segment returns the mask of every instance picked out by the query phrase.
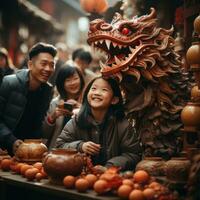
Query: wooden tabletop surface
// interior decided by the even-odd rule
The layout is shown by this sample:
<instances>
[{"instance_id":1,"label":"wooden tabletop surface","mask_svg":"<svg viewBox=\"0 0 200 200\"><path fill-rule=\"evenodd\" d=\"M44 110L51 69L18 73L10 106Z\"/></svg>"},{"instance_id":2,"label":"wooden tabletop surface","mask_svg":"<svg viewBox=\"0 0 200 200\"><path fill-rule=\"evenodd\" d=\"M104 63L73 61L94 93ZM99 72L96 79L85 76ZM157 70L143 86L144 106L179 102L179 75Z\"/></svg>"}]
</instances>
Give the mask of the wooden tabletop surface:
<instances>
[{"instance_id":1,"label":"wooden tabletop surface","mask_svg":"<svg viewBox=\"0 0 200 200\"><path fill-rule=\"evenodd\" d=\"M19 187L30 189L34 191L37 191L46 193L58 196L59 197L67 197L71 199L88 200L120 200L120 198L113 194L99 195L98 195L92 190L88 190L87 192L83 193L77 192L77 190L73 189L67 189L63 186L57 185L50 183L48 179L44 179L39 182L35 181L29 181L25 178L20 175L12 173L13 172L5 172L1 170L0 171L0 179L7 184Z\"/></svg>"}]
</instances>

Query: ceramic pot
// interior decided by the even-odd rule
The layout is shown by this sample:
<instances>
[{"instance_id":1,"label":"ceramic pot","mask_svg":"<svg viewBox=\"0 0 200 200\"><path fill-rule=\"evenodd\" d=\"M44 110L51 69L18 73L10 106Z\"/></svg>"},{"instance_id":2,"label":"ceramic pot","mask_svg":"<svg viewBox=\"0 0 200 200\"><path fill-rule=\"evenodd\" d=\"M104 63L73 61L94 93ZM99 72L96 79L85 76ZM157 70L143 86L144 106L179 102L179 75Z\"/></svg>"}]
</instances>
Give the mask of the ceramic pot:
<instances>
[{"instance_id":1,"label":"ceramic pot","mask_svg":"<svg viewBox=\"0 0 200 200\"><path fill-rule=\"evenodd\" d=\"M136 171L139 170L143 170L147 171L150 175L155 176L164 176L165 174L165 161L160 157L145 157L143 160L138 163L136 167Z\"/></svg>"},{"instance_id":2,"label":"ceramic pot","mask_svg":"<svg viewBox=\"0 0 200 200\"><path fill-rule=\"evenodd\" d=\"M187 182L188 177L191 164L190 160L189 160L185 157L175 157L170 160L166 162L166 176L168 180L177 183L183 183Z\"/></svg>"},{"instance_id":3,"label":"ceramic pot","mask_svg":"<svg viewBox=\"0 0 200 200\"><path fill-rule=\"evenodd\" d=\"M200 102L200 90L197 85L193 87L192 86L191 93L191 100L194 102Z\"/></svg>"},{"instance_id":4,"label":"ceramic pot","mask_svg":"<svg viewBox=\"0 0 200 200\"><path fill-rule=\"evenodd\" d=\"M188 50L186 54L186 58L189 65L190 63L192 69L193 67L194 69L199 68L200 61L199 57L200 59L200 42L193 42L191 47Z\"/></svg>"},{"instance_id":5,"label":"ceramic pot","mask_svg":"<svg viewBox=\"0 0 200 200\"><path fill-rule=\"evenodd\" d=\"M200 33L200 15L196 17L194 21L194 27L195 33L196 31L199 35Z\"/></svg>"},{"instance_id":6,"label":"ceramic pot","mask_svg":"<svg viewBox=\"0 0 200 200\"><path fill-rule=\"evenodd\" d=\"M46 155L43 161L43 164L44 170L47 174L50 179L51 182L58 184L62 183L63 179L66 175L71 175L75 176L80 175L82 171L85 164L85 158L84 154L79 153L74 149L52 149L52 151L50 153Z\"/></svg>"},{"instance_id":7,"label":"ceramic pot","mask_svg":"<svg viewBox=\"0 0 200 200\"><path fill-rule=\"evenodd\" d=\"M18 148L15 154L15 157L18 161L23 162L33 163L36 162L41 162L44 156L44 155L48 150L48 149L45 144L43 144L41 139L26 139Z\"/></svg>"},{"instance_id":8,"label":"ceramic pot","mask_svg":"<svg viewBox=\"0 0 200 200\"><path fill-rule=\"evenodd\" d=\"M198 129L199 129L200 115L200 103L198 103L188 102L186 106L183 109L181 113L181 119L184 125L184 129L187 131L192 131Z\"/></svg>"}]
</instances>

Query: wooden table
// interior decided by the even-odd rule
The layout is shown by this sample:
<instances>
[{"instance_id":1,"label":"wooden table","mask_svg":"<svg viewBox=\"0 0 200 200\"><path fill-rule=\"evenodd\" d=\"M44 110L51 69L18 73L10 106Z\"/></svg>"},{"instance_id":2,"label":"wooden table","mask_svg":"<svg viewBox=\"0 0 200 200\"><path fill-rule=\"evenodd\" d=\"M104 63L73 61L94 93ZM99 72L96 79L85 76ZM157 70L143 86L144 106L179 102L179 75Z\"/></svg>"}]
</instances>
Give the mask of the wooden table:
<instances>
[{"instance_id":1,"label":"wooden table","mask_svg":"<svg viewBox=\"0 0 200 200\"><path fill-rule=\"evenodd\" d=\"M74 189L67 189L63 187L65 186L60 186L51 184L48 179L41 180L41 182L31 181L27 181L27 179L22 177L21 175L13 174L11 173L13 172L4 172L0 170L0 200L55 200L108 200L119 200L121 199L117 197L112 194L108 195L98 195L93 191L91 190L85 193L80 193L78 192Z\"/></svg>"}]
</instances>

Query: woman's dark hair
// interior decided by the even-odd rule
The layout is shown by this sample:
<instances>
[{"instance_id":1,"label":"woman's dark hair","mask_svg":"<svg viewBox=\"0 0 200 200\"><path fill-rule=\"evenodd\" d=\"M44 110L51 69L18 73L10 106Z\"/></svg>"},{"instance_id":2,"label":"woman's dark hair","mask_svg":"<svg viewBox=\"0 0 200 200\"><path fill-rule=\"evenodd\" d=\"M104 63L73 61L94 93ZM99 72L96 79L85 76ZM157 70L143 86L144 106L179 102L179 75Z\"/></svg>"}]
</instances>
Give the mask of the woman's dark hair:
<instances>
[{"instance_id":1,"label":"woman's dark hair","mask_svg":"<svg viewBox=\"0 0 200 200\"><path fill-rule=\"evenodd\" d=\"M66 78L68 78L73 75L77 72L78 75L80 79L80 91L82 91L84 87L85 84L84 81L83 77L81 73L78 68L77 68L74 66L72 66L68 64L64 64L60 69L57 76L56 81L56 86L59 93L62 99L66 99L67 98L67 94L64 88L64 83Z\"/></svg>"},{"instance_id":2,"label":"woman's dark hair","mask_svg":"<svg viewBox=\"0 0 200 200\"><path fill-rule=\"evenodd\" d=\"M113 116L120 120L121 119L125 116L123 105L123 101L121 93L118 82L114 79L110 78L106 79L102 77L95 77L87 86L84 92L83 98L82 101L82 105L78 116L77 123L79 127L85 129L89 129L93 126L90 121L88 116L90 116L92 115L91 110L87 97L89 91L91 87L95 80L100 79L102 79L108 82L108 83L112 89L113 93L114 96L119 98L119 102L117 104L111 105L107 113L106 117Z\"/></svg>"}]
</instances>

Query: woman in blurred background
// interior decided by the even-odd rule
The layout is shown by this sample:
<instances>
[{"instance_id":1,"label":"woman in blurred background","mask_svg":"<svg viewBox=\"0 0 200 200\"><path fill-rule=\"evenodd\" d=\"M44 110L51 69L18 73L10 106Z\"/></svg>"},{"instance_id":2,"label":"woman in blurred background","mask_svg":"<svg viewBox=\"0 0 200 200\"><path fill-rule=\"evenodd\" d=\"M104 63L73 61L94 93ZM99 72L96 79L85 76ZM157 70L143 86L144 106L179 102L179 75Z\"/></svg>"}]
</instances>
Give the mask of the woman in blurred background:
<instances>
[{"instance_id":1,"label":"woman in blurred background","mask_svg":"<svg viewBox=\"0 0 200 200\"><path fill-rule=\"evenodd\" d=\"M14 66L8 53L6 49L4 48L0 48L0 84L1 84L3 77L7 75L15 73L14 72Z\"/></svg>"}]
</instances>

